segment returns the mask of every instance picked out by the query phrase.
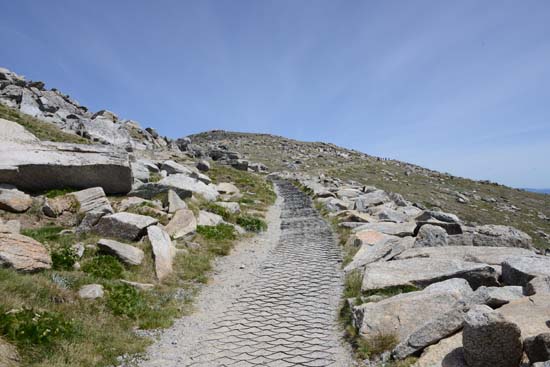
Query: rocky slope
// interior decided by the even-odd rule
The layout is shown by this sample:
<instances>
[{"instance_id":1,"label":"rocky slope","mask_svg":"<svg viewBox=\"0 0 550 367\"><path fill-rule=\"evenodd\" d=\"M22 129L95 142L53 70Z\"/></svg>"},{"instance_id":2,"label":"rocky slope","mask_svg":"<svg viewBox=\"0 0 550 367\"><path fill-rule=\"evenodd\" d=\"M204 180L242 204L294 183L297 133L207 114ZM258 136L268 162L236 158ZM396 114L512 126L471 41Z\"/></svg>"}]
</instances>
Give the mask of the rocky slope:
<instances>
[{"instance_id":1,"label":"rocky slope","mask_svg":"<svg viewBox=\"0 0 550 367\"><path fill-rule=\"evenodd\" d=\"M216 159L223 156L220 151L230 152L233 156L261 163L272 172L281 171L300 172L315 175L323 174L332 177L368 185L373 185L390 192L398 192L410 201L424 208L439 208L445 211L455 213L465 221L472 224L507 224L523 230L531 236L536 246L540 248L550 247L550 196L515 189L487 181L476 181L426 169L409 163L376 157L330 144L318 142L303 142L267 134L256 134L219 131L211 131L189 136L191 143L200 147L199 153L207 154Z\"/></svg>"}]
</instances>

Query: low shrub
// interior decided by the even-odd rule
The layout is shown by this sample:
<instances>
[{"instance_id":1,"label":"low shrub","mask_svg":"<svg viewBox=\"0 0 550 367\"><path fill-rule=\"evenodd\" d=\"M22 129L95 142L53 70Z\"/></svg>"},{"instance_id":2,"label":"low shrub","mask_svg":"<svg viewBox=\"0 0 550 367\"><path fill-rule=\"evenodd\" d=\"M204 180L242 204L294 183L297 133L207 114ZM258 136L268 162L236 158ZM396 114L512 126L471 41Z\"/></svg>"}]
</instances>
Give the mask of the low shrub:
<instances>
[{"instance_id":1,"label":"low shrub","mask_svg":"<svg viewBox=\"0 0 550 367\"><path fill-rule=\"evenodd\" d=\"M31 345L50 345L58 339L68 339L76 335L77 328L72 320L66 320L62 314L54 312L40 312L30 308L26 308L19 310L0 310L0 333L8 339L16 344Z\"/></svg>"},{"instance_id":2,"label":"low shrub","mask_svg":"<svg viewBox=\"0 0 550 367\"><path fill-rule=\"evenodd\" d=\"M53 269L58 270L71 270L78 259L78 257L74 249L68 246L64 246L52 252L51 256L52 260L52 265Z\"/></svg>"},{"instance_id":3,"label":"low shrub","mask_svg":"<svg viewBox=\"0 0 550 367\"><path fill-rule=\"evenodd\" d=\"M239 216L235 222L246 230L252 232L258 232L265 231L267 228L267 223L261 219L256 217L248 216Z\"/></svg>"},{"instance_id":4,"label":"low shrub","mask_svg":"<svg viewBox=\"0 0 550 367\"><path fill-rule=\"evenodd\" d=\"M82 268L83 271L97 277L107 279L114 279L119 278L122 276L124 269L123 265L114 257L109 255L98 255L85 262Z\"/></svg>"},{"instance_id":5,"label":"low shrub","mask_svg":"<svg viewBox=\"0 0 550 367\"><path fill-rule=\"evenodd\" d=\"M112 310L115 315L122 316L126 316L132 319L137 319L141 313L146 312L147 306L140 294L135 288L126 284L116 284L118 285L110 286L109 293L107 300L107 306Z\"/></svg>"}]
</instances>

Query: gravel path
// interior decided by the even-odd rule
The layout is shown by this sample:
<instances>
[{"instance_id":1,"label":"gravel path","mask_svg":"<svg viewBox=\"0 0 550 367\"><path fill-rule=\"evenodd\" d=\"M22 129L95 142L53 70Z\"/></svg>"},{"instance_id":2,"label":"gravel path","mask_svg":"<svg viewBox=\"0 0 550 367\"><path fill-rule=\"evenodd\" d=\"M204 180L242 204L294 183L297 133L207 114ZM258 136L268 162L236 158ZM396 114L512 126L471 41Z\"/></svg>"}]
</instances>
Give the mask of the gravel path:
<instances>
[{"instance_id":1,"label":"gravel path","mask_svg":"<svg viewBox=\"0 0 550 367\"><path fill-rule=\"evenodd\" d=\"M347 349L343 346L336 320L342 280L340 268L340 252L330 228L312 207L310 199L287 181L276 181L278 200L268 213L269 230L254 239L239 244L232 253L218 262L213 280L200 294L196 307L196 312L177 321L148 351L148 360L142 363L142 367L195 366L200 367L243 366L326 366L348 367L352 365Z\"/></svg>"}]
</instances>

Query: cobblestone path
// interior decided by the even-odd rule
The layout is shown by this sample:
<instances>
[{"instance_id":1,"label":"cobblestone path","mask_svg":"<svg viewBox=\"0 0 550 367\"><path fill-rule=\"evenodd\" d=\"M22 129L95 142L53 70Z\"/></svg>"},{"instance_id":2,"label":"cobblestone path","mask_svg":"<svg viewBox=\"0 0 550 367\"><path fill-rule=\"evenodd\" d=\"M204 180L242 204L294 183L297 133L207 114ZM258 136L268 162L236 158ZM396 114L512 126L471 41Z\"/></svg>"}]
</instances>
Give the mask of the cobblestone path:
<instances>
[{"instance_id":1,"label":"cobblestone path","mask_svg":"<svg viewBox=\"0 0 550 367\"><path fill-rule=\"evenodd\" d=\"M287 181L276 181L279 193L283 199L281 211L281 229L279 241L267 258L259 267L254 278L213 322L208 330L180 361L177 366L209 367L264 366L268 367L305 366L326 366L349 367L348 351L343 347L337 321L337 313L342 284L342 275L340 269L340 251L330 228L313 208L310 198Z\"/></svg>"}]
</instances>

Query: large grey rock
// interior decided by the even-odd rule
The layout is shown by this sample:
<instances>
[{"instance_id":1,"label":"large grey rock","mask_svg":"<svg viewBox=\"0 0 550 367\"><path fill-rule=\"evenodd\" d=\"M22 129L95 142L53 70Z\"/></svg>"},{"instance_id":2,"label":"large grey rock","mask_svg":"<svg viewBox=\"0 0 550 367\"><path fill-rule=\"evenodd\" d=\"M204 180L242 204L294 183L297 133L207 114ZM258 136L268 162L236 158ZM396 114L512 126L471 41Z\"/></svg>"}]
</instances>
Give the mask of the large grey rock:
<instances>
[{"instance_id":1,"label":"large grey rock","mask_svg":"<svg viewBox=\"0 0 550 367\"><path fill-rule=\"evenodd\" d=\"M433 247L415 248L409 249L396 256L396 259L403 260L401 259L421 258L458 260L489 264L490 265L499 265L504 261L510 257L521 256L533 256L534 252L526 249L518 248L486 247L464 246L450 246L446 247Z\"/></svg>"},{"instance_id":2,"label":"large grey rock","mask_svg":"<svg viewBox=\"0 0 550 367\"><path fill-rule=\"evenodd\" d=\"M19 221L17 220L9 220L5 222L0 218L0 233L6 233L19 234L21 229L21 225Z\"/></svg>"},{"instance_id":3,"label":"large grey rock","mask_svg":"<svg viewBox=\"0 0 550 367\"><path fill-rule=\"evenodd\" d=\"M524 294L527 296L538 294L550 294L550 276L537 276L529 281L524 287Z\"/></svg>"},{"instance_id":4,"label":"large grey rock","mask_svg":"<svg viewBox=\"0 0 550 367\"><path fill-rule=\"evenodd\" d=\"M473 291L464 279L451 279L446 281L430 285L425 290L401 294L376 302L367 303L353 308L353 314L354 322L360 333L367 338L379 335L394 335L399 341L403 341L412 333L432 318L447 312L455 302L468 295Z\"/></svg>"},{"instance_id":5,"label":"large grey rock","mask_svg":"<svg viewBox=\"0 0 550 367\"><path fill-rule=\"evenodd\" d=\"M434 247L447 246L448 242L448 235L445 229L438 226L428 224L421 227L417 235L414 247Z\"/></svg>"},{"instance_id":6,"label":"large grey rock","mask_svg":"<svg viewBox=\"0 0 550 367\"><path fill-rule=\"evenodd\" d=\"M176 211L174 215L168 224L165 228L166 232L174 239L178 239L195 232L197 226L197 222L194 215L192 211L187 209L181 209Z\"/></svg>"},{"instance_id":7,"label":"large grey rock","mask_svg":"<svg viewBox=\"0 0 550 367\"><path fill-rule=\"evenodd\" d=\"M505 284L514 285L525 286L535 277L541 277L550 276L550 257L542 256L516 256L507 258L502 264L502 278Z\"/></svg>"},{"instance_id":8,"label":"large grey rock","mask_svg":"<svg viewBox=\"0 0 550 367\"><path fill-rule=\"evenodd\" d=\"M144 252L140 249L136 247L116 241L112 240L104 239L100 239L97 244L100 250L109 254L113 255L119 259L124 263L128 265L140 265L144 258Z\"/></svg>"},{"instance_id":9,"label":"large grey rock","mask_svg":"<svg viewBox=\"0 0 550 367\"><path fill-rule=\"evenodd\" d=\"M354 209L364 212L370 207L380 205L391 201L391 199L387 193L382 190L379 190L365 194L358 198L355 202Z\"/></svg>"},{"instance_id":10,"label":"large grey rock","mask_svg":"<svg viewBox=\"0 0 550 367\"><path fill-rule=\"evenodd\" d=\"M485 225L474 228L476 229L473 236L473 245L476 246L512 247L516 247L529 249L533 249L532 240L530 236L523 232L513 227L498 225Z\"/></svg>"},{"instance_id":11,"label":"large grey rock","mask_svg":"<svg viewBox=\"0 0 550 367\"><path fill-rule=\"evenodd\" d=\"M29 237L18 234L8 233L0 233L0 266L12 268L19 271L26 272L34 272L51 268L52 262L49 252L42 244Z\"/></svg>"},{"instance_id":12,"label":"large grey rock","mask_svg":"<svg viewBox=\"0 0 550 367\"><path fill-rule=\"evenodd\" d=\"M155 263L155 272L159 281L161 281L171 274L173 270L173 260L176 254L176 250L172 243L168 234L158 226L149 226L147 230L148 237L152 247Z\"/></svg>"},{"instance_id":13,"label":"large grey rock","mask_svg":"<svg viewBox=\"0 0 550 367\"><path fill-rule=\"evenodd\" d=\"M474 306L467 314L465 318L463 334L463 339L464 357L469 367L485 367L489 366L510 367L518 367L523 354L521 332L520 328L515 324L504 317L499 313L486 306Z\"/></svg>"},{"instance_id":14,"label":"large grey rock","mask_svg":"<svg viewBox=\"0 0 550 367\"><path fill-rule=\"evenodd\" d=\"M0 185L0 209L16 213L20 213L24 212L28 210L32 204L32 197L21 191L17 190L14 186L8 185Z\"/></svg>"},{"instance_id":15,"label":"large grey rock","mask_svg":"<svg viewBox=\"0 0 550 367\"><path fill-rule=\"evenodd\" d=\"M470 305L460 300L452 305L447 311L434 315L427 315L427 321L409 334L407 338L397 345L392 352L392 356L396 359L403 359L416 353L431 345L438 343L441 340L452 335L461 329L466 313L469 309ZM470 296L466 295L462 298L467 298Z\"/></svg>"},{"instance_id":16,"label":"large grey rock","mask_svg":"<svg viewBox=\"0 0 550 367\"><path fill-rule=\"evenodd\" d=\"M498 312L502 314L508 320L516 324L521 330L521 334L524 339L530 337L549 332L548 322L550 319L550 294L537 294L535 295L512 301L498 309Z\"/></svg>"},{"instance_id":17,"label":"large grey rock","mask_svg":"<svg viewBox=\"0 0 550 367\"><path fill-rule=\"evenodd\" d=\"M78 292L79 297L85 299L93 299L102 298L104 295L104 290L102 285L100 284L88 284L90 285L85 285L80 288Z\"/></svg>"},{"instance_id":18,"label":"large grey rock","mask_svg":"<svg viewBox=\"0 0 550 367\"><path fill-rule=\"evenodd\" d=\"M389 260L406 250L414 245L414 237L406 237L402 238L394 236L388 236L372 245L364 244L354 256L352 262L345 267L345 271L348 272L362 267L368 264L381 260Z\"/></svg>"},{"instance_id":19,"label":"large grey rock","mask_svg":"<svg viewBox=\"0 0 550 367\"><path fill-rule=\"evenodd\" d=\"M550 360L548 361L541 362L537 362L533 364L532 363L532 367L550 367Z\"/></svg>"},{"instance_id":20,"label":"large grey rock","mask_svg":"<svg viewBox=\"0 0 550 367\"><path fill-rule=\"evenodd\" d=\"M420 351L428 346L436 343L462 329L463 322L467 312L475 305L487 305L493 308L499 307L515 299L519 299L523 296L521 287L487 287L481 286L474 292L469 294L465 294L463 298L457 302L446 312L431 318L427 322L410 334L406 340L401 343L393 350L392 355L398 359L403 359Z\"/></svg>"},{"instance_id":21,"label":"large grey rock","mask_svg":"<svg viewBox=\"0 0 550 367\"><path fill-rule=\"evenodd\" d=\"M462 278L467 280L474 290L483 285L490 286L494 286L498 285L497 274L494 268L486 264L475 263L457 260L432 259L420 258L412 258L414 259L397 260L382 262L371 263L366 266L362 286L364 291L400 286L412 285L417 286L423 286L448 279L455 278Z\"/></svg>"},{"instance_id":22,"label":"large grey rock","mask_svg":"<svg viewBox=\"0 0 550 367\"><path fill-rule=\"evenodd\" d=\"M157 219L147 216L132 213L122 212L103 216L94 228L95 232L103 236L131 240L136 240L145 234L146 228L157 223Z\"/></svg>"},{"instance_id":23,"label":"large grey rock","mask_svg":"<svg viewBox=\"0 0 550 367\"><path fill-rule=\"evenodd\" d=\"M218 193L213 185L208 185L198 180L183 174L173 174L155 183L145 183L133 190L133 195L148 199L151 199L156 196L172 190L178 194L182 198L187 198L191 197L193 193L202 195L206 200L213 201L218 197Z\"/></svg>"},{"instance_id":24,"label":"large grey rock","mask_svg":"<svg viewBox=\"0 0 550 367\"><path fill-rule=\"evenodd\" d=\"M353 229L353 232L357 232L367 230L375 231L390 235L402 237L412 236L417 224L413 222L404 223L384 222L380 222L376 223L367 223Z\"/></svg>"},{"instance_id":25,"label":"large grey rock","mask_svg":"<svg viewBox=\"0 0 550 367\"><path fill-rule=\"evenodd\" d=\"M174 174L184 174L188 176L192 176L194 173L191 169L183 165L171 160L166 160L168 161L163 162L160 169L166 171L169 175Z\"/></svg>"},{"instance_id":26,"label":"large grey rock","mask_svg":"<svg viewBox=\"0 0 550 367\"><path fill-rule=\"evenodd\" d=\"M168 205L168 212L170 213L174 213L179 210L182 209L187 209L187 204L179 197L177 193L172 190L169 190L168 193L167 197Z\"/></svg>"},{"instance_id":27,"label":"large grey rock","mask_svg":"<svg viewBox=\"0 0 550 367\"><path fill-rule=\"evenodd\" d=\"M531 363L550 361L550 333L546 332L533 337L526 338L524 341L524 349Z\"/></svg>"},{"instance_id":28,"label":"large grey rock","mask_svg":"<svg viewBox=\"0 0 550 367\"><path fill-rule=\"evenodd\" d=\"M67 195L73 195L79 204L79 213L86 213L93 212L97 213L110 214L114 212L112 207L102 187L96 187L74 192Z\"/></svg>"},{"instance_id":29,"label":"large grey rock","mask_svg":"<svg viewBox=\"0 0 550 367\"><path fill-rule=\"evenodd\" d=\"M6 134L0 134L0 182L16 185L20 189L32 191L41 191L71 187L78 188L102 187L106 193L126 193L131 190L132 180L132 174L127 153L112 146L86 145L63 143L41 142L37 138L32 139L27 135L6 136ZM7 129L13 131L14 122L0 119L0 130Z\"/></svg>"},{"instance_id":30,"label":"large grey rock","mask_svg":"<svg viewBox=\"0 0 550 367\"><path fill-rule=\"evenodd\" d=\"M489 287L481 286L476 290L468 301L473 304L481 304L486 305L492 308L498 308L512 301L523 298L523 291L522 287L516 286L494 287Z\"/></svg>"},{"instance_id":31,"label":"large grey rock","mask_svg":"<svg viewBox=\"0 0 550 367\"><path fill-rule=\"evenodd\" d=\"M456 216L456 215L439 211L431 210L426 210L416 218L416 221L421 222L427 221L434 220L450 223L461 223L460 219Z\"/></svg>"},{"instance_id":32,"label":"large grey rock","mask_svg":"<svg viewBox=\"0 0 550 367\"><path fill-rule=\"evenodd\" d=\"M464 359L462 344L462 333L460 332L450 337L441 340L436 344L427 347L417 361L413 365L413 367L468 367Z\"/></svg>"},{"instance_id":33,"label":"large grey rock","mask_svg":"<svg viewBox=\"0 0 550 367\"><path fill-rule=\"evenodd\" d=\"M215 226L221 223L223 223L223 219L221 216L214 213L209 212L201 210L199 213L197 221L197 225L204 226Z\"/></svg>"},{"instance_id":34,"label":"large grey rock","mask_svg":"<svg viewBox=\"0 0 550 367\"><path fill-rule=\"evenodd\" d=\"M373 245L381 241L389 239L396 237L379 232L375 231L367 230L363 230L365 231L361 231L354 233L350 234L347 242L351 245L357 247L361 247L364 245Z\"/></svg>"}]
</instances>

